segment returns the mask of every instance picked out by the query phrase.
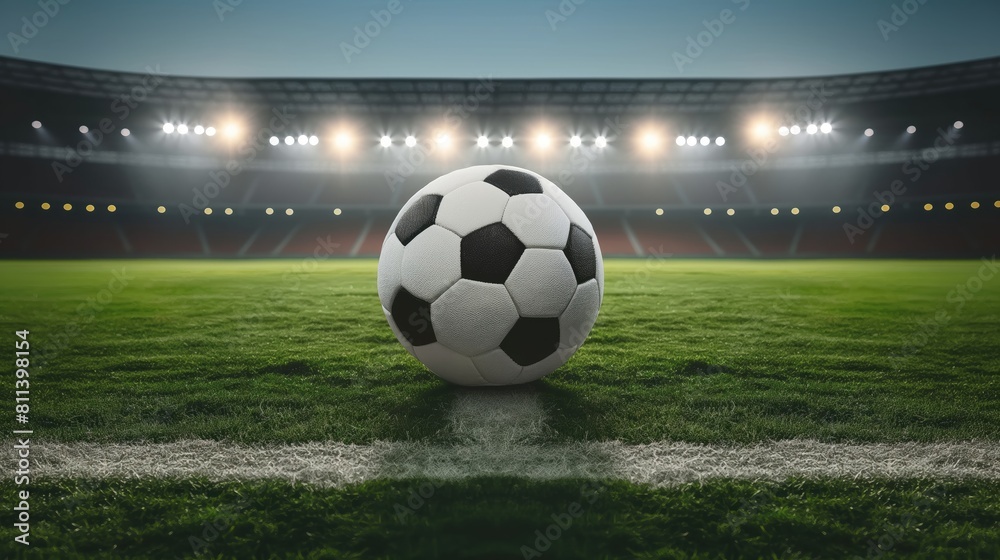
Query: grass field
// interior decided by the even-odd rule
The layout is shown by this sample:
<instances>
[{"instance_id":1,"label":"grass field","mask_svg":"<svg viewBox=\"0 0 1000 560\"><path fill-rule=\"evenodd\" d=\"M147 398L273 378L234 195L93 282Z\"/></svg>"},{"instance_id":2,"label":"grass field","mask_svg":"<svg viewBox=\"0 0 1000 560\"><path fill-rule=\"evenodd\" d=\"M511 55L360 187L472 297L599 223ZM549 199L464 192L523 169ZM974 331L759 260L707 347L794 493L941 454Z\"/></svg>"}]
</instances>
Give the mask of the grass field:
<instances>
[{"instance_id":1,"label":"grass field","mask_svg":"<svg viewBox=\"0 0 1000 560\"><path fill-rule=\"evenodd\" d=\"M590 339L564 367L528 389L544 411L544 425L531 437L542 446L617 440L627 445L669 441L742 446L788 439L862 443L996 441L1000 430L1000 280L971 281L985 264L977 261L681 261L663 260L608 261L605 301ZM378 308L374 261L333 261L314 266L288 261L126 261L4 262L0 268L0 325L12 343L15 330L29 329L33 355L30 425L38 442L146 443L204 439L256 446L330 441L366 445L382 441L453 445L463 437L454 428L453 404L462 391L436 380L396 342ZM432 501L401 522L395 510L422 480L380 480L324 489L268 481L134 480L80 478L36 481L35 553L62 551L57 557L180 557L198 551L209 557L524 557L521 545L531 543L591 480L526 480L489 477L439 482ZM893 534L891 552L922 557L979 557L1000 555L1000 488L995 481L849 480L822 478L765 484L725 479L662 488L611 480L599 482L607 492L541 557L844 557L869 555L870 541ZM236 502L203 550L189 539ZM481 389L478 398L503 397L510 389ZM14 486L4 479L3 495L12 497Z\"/></svg>"}]
</instances>

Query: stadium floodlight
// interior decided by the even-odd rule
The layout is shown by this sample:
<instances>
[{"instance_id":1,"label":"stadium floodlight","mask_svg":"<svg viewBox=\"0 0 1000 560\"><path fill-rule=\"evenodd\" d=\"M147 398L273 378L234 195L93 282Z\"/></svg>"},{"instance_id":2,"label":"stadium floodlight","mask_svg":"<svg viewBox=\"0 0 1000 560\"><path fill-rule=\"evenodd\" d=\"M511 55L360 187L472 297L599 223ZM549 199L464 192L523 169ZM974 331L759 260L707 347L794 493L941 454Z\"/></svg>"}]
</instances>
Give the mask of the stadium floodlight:
<instances>
[{"instance_id":1,"label":"stadium floodlight","mask_svg":"<svg viewBox=\"0 0 1000 560\"><path fill-rule=\"evenodd\" d=\"M196 135L203 135L205 131L205 128L201 125L196 125L193 130Z\"/></svg>"},{"instance_id":2,"label":"stadium floodlight","mask_svg":"<svg viewBox=\"0 0 1000 560\"><path fill-rule=\"evenodd\" d=\"M392 144L392 138L387 135L383 135L380 139L380 144L383 148L387 148L391 146Z\"/></svg>"},{"instance_id":3,"label":"stadium floodlight","mask_svg":"<svg viewBox=\"0 0 1000 560\"><path fill-rule=\"evenodd\" d=\"M334 214L334 215L338 216L342 214L342 210L339 208L335 208L333 212Z\"/></svg>"},{"instance_id":4,"label":"stadium floodlight","mask_svg":"<svg viewBox=\"0 0 1000 560\"><path fill-rule=\"evenodd\" d=\"M977 201L973 201L972 203L971 201L970 207L973 209L977 209L980 207L980 203Z\"/></svg>"},{"instance_id":5,"label":"stadium floodlight","mask_svg":"<svg viewBox=\"0 0 1000 560\"><path fill-rule=\"evenodd\" d=\"M801 128L797 125L794 125L789 128L790 133L793 135L797 135L801 132Z\"/></svg>"},{"instance_id":6,"label":"stadium floodlight","mask_svg":"<svg viewBox=\"0 0 1000 560\"><path fill-rule=\"evenodd\" d=\"M654 150L659 146L660 140L658 135L652 132L647 132L643 137L643 144L645 149L650 150Z\"/></svg>"},{"instance_id":7,"label":"stadium floodlight","mask_svg":"<svg viewBox=\"0 0 1000 560\"><path fill-rule=\"evenodd\" d=\"M821 133L827 134L831 133L832 129L832 124L827 122L821 124L820 129Z\"/></svg>"},{"instance_id":8,"label":"stadium floodlight","mask_svg":"<svg viewBox=\"0 0 1000 560\"><path fill-rule=\"evenodd\" d=\"M405 145L408 147L413 147L416 145L417 141L415 137L411 135L410 135L405 138Z\"/></svg>"},{"instance_id":9,"label":"stadium floodlight","mask_svg":"<svg viewBox=\"0 0 1000 560\"><path fill-rule=\"evenodd\" d=\"M706 216L713 214L711 208L705 208L703 212Z\"/></svg>"},{"instance_id":10,"label":"stadium floodlight","mask_svg":"<svg viewBox=\"0 0 1000 560\"><path fill-rule=\"evenodd\" d=\"M186 134L190 131L189 130L186 124L178 124L176 128L177 133L182 135Z\"/></svg>"},{"instance_id":11,"label":"stadium floodlight","mask_svg":"<svg viewBox=\"0 0 1000 560\"><path fill-rule=\"evenodd\" d=\"M205 134L210 137L214 136L216 134L216 130L214 127L210 126L205 129Z\"/></svg>"},{"instance_id":12,"label":"stadium floodlight","mask_svg":"<svg viewBox=\"0 0 1000 560\"><path fill-rule=\"evenodd\" d=\"M710 138L706 136L705 136L700 139L700 144L703 146L708 146L711 142Z\"/></svg>"},{"instance_id":13,"label":"stadium floodlight","mask_svg":"<svg viewBox=\"0 0 1000 560\"><path fill-rule=\"evenodd\" d=\"M725 143L725 138L721 136L716 138L715 143L716 145L722 147Z\"/></svg>"},{"instance_id":14,"label":"stadium floodlight","mask_svg":"<svg viewBox=\"0 0 1000 560\"><path fill-rule=\"evenodd\" d=\"M767 123L758 123L754 128L754 132L755 136L762 138L768 136L771 130Z\"/></svg>"},{"instance_id":15,"label":"stadium floodlight","mask_svg":"<svg viewBox=\"0 0 1000 560\"><path fill-rule=\"evenodd\" d=\"M731 208L729 209L727 209L727 215L732 216L735 214L735 210Z\"/></svg>"},{"instance_id":16,"label":"stadium floodlight","mask_svg":"<svg viewBox=\"0 0 1000 560\"><path fill-rule=\"evenodd\" d=\"M582 142L582 141L581 137L577 135L573 135L570 139L570 145L575 148L581 146Z\"/></svg>"},{"instance_id":17,"label":"stadium floodlight","mask_svg":"<svg viewBox=\"0 0 1000 560\"><path fill-rule=\"evenodd\" d=\"M508 148L512 147L513 143L513 139L510 136L506 136L502 138L501 144L504 148Z\"/></svg>"},{"instance_id":18,"label":"stadium floodlight","mask_svg":"<svg viewBox=\"0 0 1000 560\"><path fill-rule=\"evenodd\" d=\"M272 136L269 140L270 145L275 146L276 146L280 143L280 139L276 136Z\"/></svg>"},{"instance_id":19,"label":"stadium floodlight","mask_svg":"<svg viewBox=\"0 0 1000 560\"><path fill-rule=\"evenodd\" d=\"M924 208L925 211L930 211L933 209L933 205L930 203L926 203L923 208Z\"/></svg>"},{"instance_id":20,"label":"stadium floodlight","mask_svg":"<svg viewBox=\"0 0 1000 560\"><path fill-rule=\"evenodd\" d=\"M684 136L681 135L676 137L675 143L679 146L684 146L686 142L686 140Z\"/></svg>"},{"instance_id":21,"label":"stadium floodlight","mask_svg":"<svg viewBox=\"0 0 1000 560\"><path fill-rule=\"evenodd\" d=\"M945 209L947 210L951 210L954 208L954 204L951 202L947 202L945 205Z\"/></svg>"},{"instance_id":22,"label":"stadium floodlight","mask_svg":"<svg viewBox=\"0 0 1000 560\"><path fill-rule=\"evenodd\" d=\"M309 144L313 146L317 146L319 142L319 138L315 135L311 135L309 138Z\"/></svg>"},{"instance_id":23,"label":"stadium floodlight","mask_svg":"<svg viewBox=\"0 0 1000 560\"><path fill-rule=\"evenodd\" d=\"M213 209L209 207L206 207L204 210L205 215L210 215L213 213Z\"/></svg>"},{"instance_id":24,"label":"stadium floodlight","mask_svg":"<svg viewBox=\"0 0 1000 560\"><path fill-rule=\"evenodd\" d=\"M549 135L544 133L541 133L536 136L536 146L542 149L547 149L551 144L551 139Z\"/></svg>"},{"instance_id":25,"label":"stadium floodlight","mask_svg":"<svg viewBox=\"0 0 1000 560\"><path fill-rule=\"evenodd\" d=\"M31 123L31 126L36 129L40 129L42 127L42 123L40 121L36 120Z\"/></svg>"},{"instance_id":26,"label":"stadium floodlight","mask_svg":"<svg viewBox=\"0 0 1000 560\"><path fill-rule=\"evenodd\" d=\"M883 212L887 212L890 210L890 206L886 204L883 204L881 207L881 211Z\"/></svg>"},{"instance_id":27,"label":"stadium floodlight","mask_svg":"<svg viewBox=\"0 0 1000 560\"><path fill-rule=\"evenodd\" d=\"M911 125L906 128L906 132L910 134L914 134L916 131L916 127L913 125Z\"/></svg>"},{"instance_id":28,"label":"stadium floodlight","mask_svg":"<svg viewBox=\"0 0 1000 560\"><path fill-rule=\"evenodd\" d=\"M349 147L352 143L352 137L346 132L341 132L336 135L335 140L335 144L338 148L345 149ZM302 143L301 140L300 138L300 143Z\"/></svg>"},{"instance_id":29,"label":"stadium floodlight","mask_svg":"<svg viewBox=\"0 0 1000 560\"><path fill-rule=\"evenodd\" d=\"M790 211L790 213L794 215L798 215L799 214L799 210L797 207L793 207Z\"/></svg>"},{"instance_id":30,"label":"stadium floodlight","mask_svg":"<svg viewBox=\"0 0 1000 560\"><path fill-rule=\"evenodd\" d=\"M163 124L162 128L163 132L167 134L172 134L175 130L175 126L171 123L168 122Z\"/></svg>"},{"instance_id":31,"label":"stadium floodlight","mask_svg":"<svg viewBox=\"0 0 1000 560\"><path fill-rule=\"evenodd\" d=\"M834 205L832 209L833 213L838 214L841 212L841 208L842 207Z\"/></svg>"},{"instance_id":32,"label":"stadium floodlight","mask_svg":"<svg viewBox=\"0 0 1000 560\"><path fill-rule=\"evenodd\" d=\"M811 123L807 125L806 130L807 134L811 134L809 135L816 134L818 131L818 127L814 124Z\"/></svg>"},{"instance_id":33,"label":"stadium floodlight","mask_svg":"<svg viewBox=\"0 0 1000 560\"><path fill-rule=\"evenodd\" d=\"M79 131L83 134L87 134L89 132L89 128L85 125L83 125L79 127Z\"/></svg>"},{"instance_id":34,"label":"stadium floodlight","mask_svg":"<svg viewBox=\"0 0 1000 560\"><path fill-rule=\"evenodd\" d=\"M162 206L158 206L157 211L159 214L163 214L166 213L166 207L161 205Z\"/></svg>"},{"instance_id":35,"label":"stadium floodlight","mask_svg":"<svg viewBox=\"0 0 1000 560\"><path fill-rule=\"evenodd\" d=\"M1000 208L1000 200L996 200L994 203L995 208Z\"/></svg>"},{"instance_id":36,"label":"stadium floodlight","mask_svg":"<svg viewBox=\"0 0 1000 560\"><path fill-rule=\"evenodd\" d=\"M773 215L778 215L779 213L779 209L777 208L772 208L770 212Z\"/></svg>"},{"instance_id":37,"label":"stadium floodlight","mask_svg":"<svg viewBox=\"0 0 1000 560\"><path fill-rule=\"evenodd\" d=\"M299 135L297 140L299 145L305 145L307 144L309 140L308 136L304 135Z\"/></svg>"},{"instance_id":38,"label":"stadium floodlight","mask_svg":"<svg viewBox=\"0 0 1000 560\"><path fill-rule=\"evenodd\" d=\"M23 209L25 205L24 204L23 202L19 201L15 203L15 208L19 209Z\"/></svg>"},{"instance_id":39,"label":"stadium floodlight","mask_svg":"<svg viewBox=\"0 0 1000 560\"><path fill-rule=\"evenodd\" d=\"M693 136L688 136L686 140L687 145L690 146L695 146L697 143L697 138Z\"/></svg>"},{"instance_id":40,"label":"stadium floodlight","mask_svg":"<svg viewBox=\"0 0 1000 560\"><path fill-rule=\"evenodd\" d=\"M225 212L226 215L232 215L233 213L233 209L227 207L224 212Z\"/></svg>"},{"instance_id":41,"label":"stadium floodlight","mask_svg":"<svg viewBox=\"0 0 1000 560\"><path fill-rule=\"evenodd\" d=\"M121 128L120 134L124 137L129 137L131 133L129 129L127 128L123 128L122 130Z\"/></svg>"},{"instance_id":42,"label":"stadium floodlight","mask_svg":"<svg viewBox=\"0 0 1000 560\"><path fill-rule=\"evenodd\" d=\"M265 209L265 213L268 215L273 215L274 212L273 208L272 208L269 207Z\"/></svg>"},{"instance_id":43,"label":"stadium floodlight","mask_svg":"<svg viewBox=\"0 0 1000 560\"><path fill-rule=\"evenodd\" d=\"M870 137L874 135L874 131L872 128L868 128L864 131L864 135L867 137Z\"/></svg>"},{"instance_id":44,"label":"stadium floodlight","mask_svg":"<svg viewBox=\"0 0 1000 560\"><path fill-rule=\"evenodd\" d=\"M606 137L602 136L599 136L595 138L595 146L598 148L605 148L607 145L607 141Z\"/></svg>"},{"instance_id":45,"label":"stadium floodlight","mask_svg":"<svg viewBox=\"0 0 1000 560\"><path fill-rule=\"evenodd\" d=\"M51 206L48 202L44 202L41 204L41 208L44 210L48 210L52 207Z\"/></svg>"},{"instance_id":46,"label":"stadium floodlight","mask_svg":"<svg viewBox=\"0 0 1000 560\"><path fill-rule=\"evenodd\" d=\"M291 216L294 214L294 210L292 208L288 208L285 212L287 216Z\"/></svg>"},{"instance_id":47,"label":"stadium floodlight","mask_svg":"<svg viewBox=\"0 0 1000 560\"><path fill-rule=\"evenodd\" d=\"M789 128L786 126L781 126L778 130L779 135L783 136L787 136L789 133Z\"/></svg>"},{"instance_id":48,"label":"stadium floodlight","mask_svg":"<svg viewBox=\"0 0 1000 560\"><path fill-rule=\"evenodd\" d=\"M290 136L286 136L284 140L286 145L290 146L294 144L295 140L295 138L289 135Z\"/></svg>"},{"instance_id":49,"label":"stadium floodlight","mask_svg":"<svg viewBox=\"0 0 1000 560\"><path fill-rule=\"evenodd\" d=\"M63 205L63 209L66 211L70 211L72 210L72 206L70 203L66 203Z\"/></svg>"},{"instance_id":50,"label":"stadium floodlight","mask_svg":"<svg viewBox=\"0 0 1000 560\"><path fill-rule=\"evenodd\" d=\"M240 130L239 126L234 123L230 123L226 125L224 131L226 136L230 138L235 138L239 134Z\"/></svg>"},{"instance_id":51,"label":"stadium floodlight","mask_svg":"<svg viewBox=\"0 0 1000 560\"><path fill-rule=\"evenodd\" d=\"M477 138L477 146L481 148L486 148L489 144L489 140L487 136L481 135Z\"/></svg>"},{"instance_id":52,"label":"stadium floodlight","mask_svg":"<svg viewBox=\"0 0 1000 560\"><path fill-rule=\"evenodd\" d=\"M964 127L964 123L962 121L958 120L953 123L953 127L956 129L961 129Z\"/></svg>"},{"instance_id":53,"label":"stadium floodlight","mask_svg":"<svg viewBox=\"0 0 1000 560\"><path fill-rule=\"evenodd\" d=\"M654 211L657 216L661 216L664 214L664 210L662 208L658 208Z\"/></svg>"},{"instance_id":54,"label":"stadium floodlight","mask_svg":"<svg viewBox=\"0 0 1000 560\"><path fill-rule=\"evenodd\" d=\"M435 140L437 145L443 148L449 147L451 143L451 140L449 135L445 133L442 133L437 136Z\"/></svg>"}]
</instances>

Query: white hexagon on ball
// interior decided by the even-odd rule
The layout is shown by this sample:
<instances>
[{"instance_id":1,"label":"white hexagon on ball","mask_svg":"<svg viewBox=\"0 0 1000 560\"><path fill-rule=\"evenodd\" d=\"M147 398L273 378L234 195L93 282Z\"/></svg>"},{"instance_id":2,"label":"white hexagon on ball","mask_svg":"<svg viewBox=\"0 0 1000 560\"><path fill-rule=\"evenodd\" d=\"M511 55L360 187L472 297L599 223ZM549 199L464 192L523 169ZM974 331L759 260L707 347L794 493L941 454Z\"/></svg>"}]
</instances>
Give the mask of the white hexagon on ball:
<instances>
[{"instance_id":1,"label":"white hexagon on ball","mask_svg":"<svg viewBox=\"0 0 1000 560\"><path fill-rule=\"evenodd\" d=\"M491 165L465 168L437 178L406 202L386 236L378 272L378 292L387 320L404 347L440 378L459 385L505 385L532 382L559 368L580 347L596 320L603 293L603 262L593 226L579 207L560 188L534 172L511 166Z\"/></svg>"}]
</instances>

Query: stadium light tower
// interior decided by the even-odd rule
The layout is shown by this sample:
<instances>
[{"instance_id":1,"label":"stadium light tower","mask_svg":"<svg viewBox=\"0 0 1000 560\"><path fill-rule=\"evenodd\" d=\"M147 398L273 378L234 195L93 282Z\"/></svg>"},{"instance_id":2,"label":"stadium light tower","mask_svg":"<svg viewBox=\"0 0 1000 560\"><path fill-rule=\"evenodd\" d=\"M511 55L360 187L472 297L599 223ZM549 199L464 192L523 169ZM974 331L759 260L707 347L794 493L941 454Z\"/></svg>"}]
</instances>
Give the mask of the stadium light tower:
<instances>
[{"instance_id":1,"label":"stadium light tower","mask_svg":"<svg viewBox=\"0 0 1000 560\"><path fill-rule=\"evenodd\" d=\"M801 132L801 128L797 125L792 125L789 130L792 135L797 135Z\"/></svg>"},{"instance_id":2,"label":"stadium light tower","mask_svg":"<svg viewBox=\"0 0 1000 560\"><path fill-rule=\"evenodd\" d=\"M413 147L416 145L417 141L415 137L416 136L410 135L405 138L405 145L408 147Z\"/></svg>"},{"instance_id":3,"label":"stadium light tower","mask_svg":"<svg viewBox=\"0 0 1000 560\"><path fill-rule=\"evenodd\" d=\"M294 137L290 136L286 136L284 140L286 145L290 145L289 146L293 145L295 141Z\"/></svg>"},{"instance_id":4,"label":"stadium light tower","mask_svg":"<svg viewBox=\"0 0 1000 560\"><path fill-rule=\"evenodd\" d=\"M697 143L697 138L694 136L688 136L686 140L686 144L689 146L695 146Z\"/></svg>"},{"instance_id":5,"label":"stadium light tower","mask_svg":"<svg viewBox=\"0 0 1000 560\"><path fill-rule=\"evenodd\" d=\"M176 128L177 133L183 135L184 135L188 134L189 130L186 124L179 124Z\"/></svg>"},{"instance_id":6,"label":"stadium light tower","mask_svg":"<svg viewBox=\"0 0 1000 560\"><path fill-rule=\"evenodd\" d=\"M790 132L788 127L786 126L781 126L778 130L779 135L783 136L787 136Z\"/></svg>"},{"instance_id":7,"label":"stadium light tower","mask_svg":"<svg viewBox=\"0 0 1000 560\"><path fill-rule=\"evenodd\" d=\"M309 140L309 145L314 146L318 145L319 141L319 137L315 135L311 135L308 140Z\"/></svg>"},{"instance_id":8,"label":"stadium light tower","mask_svg":"<svg viewBox=\"0 0 1000 560\"><path fill-rule=\"evenodd\" d=\"M216 131L215 127L210 126L206 128L205 133L207 136L211 137L215 136L216 132Z\"/></svg>"},{"instance_id":9,"label":"stadium light tower","mask_svg":"<svg viewBox=\"0 0 1000 560\"><path fill-rule=\"evenodd\" d=\"M831 133L832 129L832 124L828 122L823 122L820 127L820 131L825 134L827 134Z\"/></svg>"},{"instance_id":10,"label":"stadium light tower","mask_svg":"<svg viewBox=\"0 0 1000 560\"><path fill-rule=\"evenodd\" d=\"M392 144L392 138L387 135L383 135L380 139L380 144L383 148L387 148L391 146Z\"/></svg>"},{"instance_id":11,"label":"stadium light tower","mask_svg":"<svg viewBox=\"0 0 1000 560\"><path fill-rule=\"evenodd\" d=\"M602 149L606 147L607 143L607 139L603 135L595 138L595 146Z\"/></svg>"},{"instance_id":12,"label":"stadium light tower","mask_svg":"<svg viewBox=\"0 0 1000 560\"><path fill-rule=\"evenodd\" d=\"M196 135L203 135L205 132L205 128L201 125L196 125L193 130Z\"/></svg>"},{"instance_id":13,"label":"stadium light tower","mask_svg":"<svg viewBox=\"0 0 1000 560\"><path fill-rule=\"evenodd\" d=\"M477 139L477 146L481 148L485 148L489 146L489 139L488 137L484 135L480 135Z\"/></svg>"},{"instance_id":14,"label":"stadium light tower","mask_svg":"<svg viewBox=\"0 0 1000 560\"><path fill-rule=\"evenodd\" d=\"M162 128L163 132L167 134L171 134L174 132L175 128L173 124L169 122L163 124Z\"/></svg>"},{"instance_id":15,"label":"stadium light tower","mask_svg":"<svg viewBox=\"0 0 1000 560\"><path fill-rule=\"evenodd\" d=\"M818 131L818 127L814 124L811 123L807 125L806 130L807 134L812 135L817 133Z\"/></svg>"},{"instance_id":16,"label":"stadium light tower","mask_svg":"<svg viewBox=\"0 0 1000 560\"><path fill-rule=\"evenodd\" d=\"M675 141L677 146L684 146L686 142L686 138L682 135L677 136L677 137Z\"/></svg>"},{"instance_id":17,"label":"stadium light tower","mask_svg":"<svg viewBox=\"0 0 1000 560\"><path fill-rule=\"evenodd\" d=\"M308 136L307 136L303 134L298 136L297 140L299 145L305 145L309 142Z\"/></svg>"},{"instance_id":18,"label":"stadium light tower","mask_svg":"<svg viewBox=\"0 0 1000 560\"><path fill-rule=\"evenodd\" d=\"M504 148L508 148L512 147L513 143L513 140L511 136L506 136L502 138L501 144Z\"/></svg>"},{"instance_id":19,"label":"stadium light tower","mask_svg":"<svg viewBox=\"0 0 1000 560\"><path fill-rule=\"evenodd\" d=\"M722 147L725 143L725 138L721 136L718 136L715 141L716 145Z\"/></svg>"},{"instance_id":20,"label":"stadium light tower","mask_svg":"<svg viewBox=\"0 0 1000 560\"><path fill-rule=\"evenodd\" d=\"M582 143L582 138L578 135L573 135L570 139L570 146L575 148L580 147Z\"/></svg>"},{"instance_id":21,"label":"stadium light tower","mask_svg":"<svg viewBox=\"0 0 1000 560\"><path fill-rule=\"evenodd\" d=\"M280 142L279 138L275 136L271 136L269 140L270 145L275 146L277 146Z\"/></svg>"}]
</instances>

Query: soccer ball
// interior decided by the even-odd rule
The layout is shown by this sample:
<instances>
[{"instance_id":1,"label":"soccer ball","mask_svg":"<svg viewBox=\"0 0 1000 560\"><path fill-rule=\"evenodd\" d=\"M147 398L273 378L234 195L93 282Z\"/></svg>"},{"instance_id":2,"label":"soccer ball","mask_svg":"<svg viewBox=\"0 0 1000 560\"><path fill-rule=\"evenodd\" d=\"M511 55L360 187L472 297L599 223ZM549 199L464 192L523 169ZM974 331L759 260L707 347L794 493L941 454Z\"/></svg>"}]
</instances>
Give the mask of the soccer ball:
<instances>
[{"instance_id":1,"label":"soccer ball","mask_svg":"<svg viewBox=\"0 0 1000 560\"><path fill-rule=\"evenodd\" d=\"M383 243L378 268L378 291L384 314L401 344L436 375L452 383L469 386L522 384L536 380L559 368L582 344L596 321L604 290L603 259L593 227L583 211L556 185L532 171L510 166L488 165L455 170L431 182L406 202L393 223Z\"/></svg>"}]
</instances>

